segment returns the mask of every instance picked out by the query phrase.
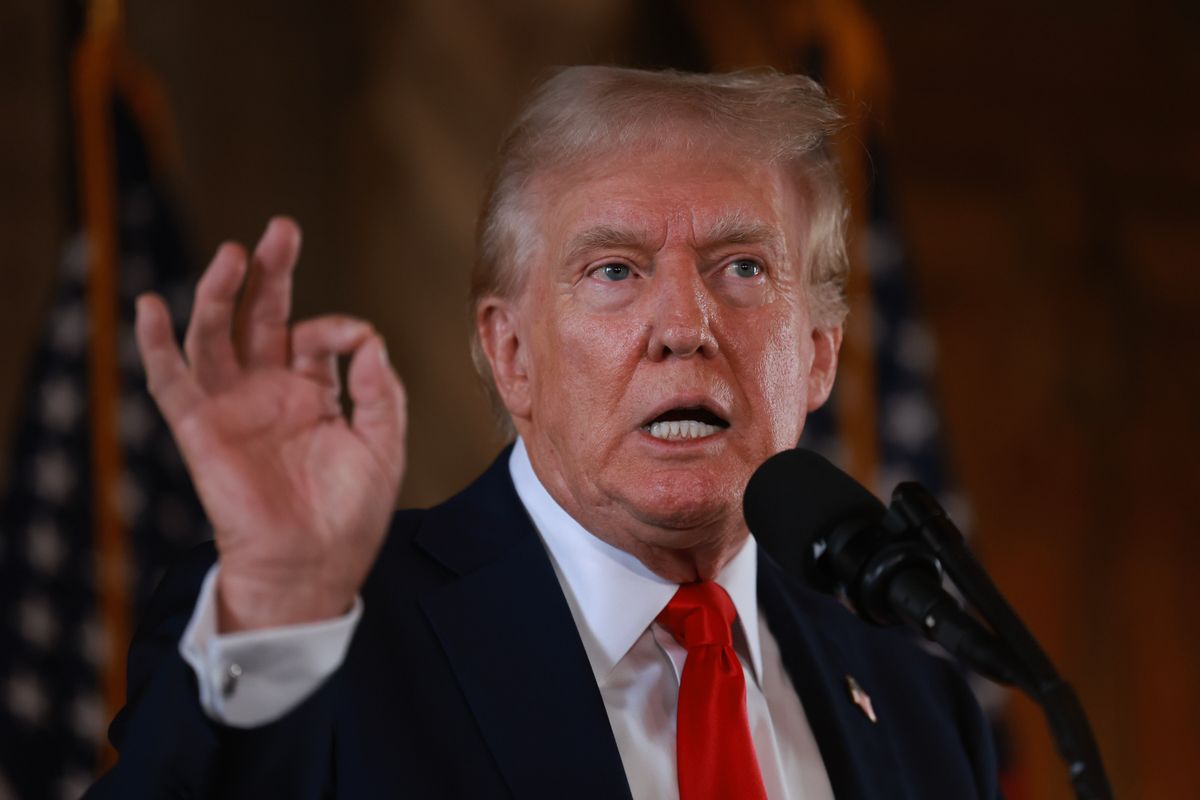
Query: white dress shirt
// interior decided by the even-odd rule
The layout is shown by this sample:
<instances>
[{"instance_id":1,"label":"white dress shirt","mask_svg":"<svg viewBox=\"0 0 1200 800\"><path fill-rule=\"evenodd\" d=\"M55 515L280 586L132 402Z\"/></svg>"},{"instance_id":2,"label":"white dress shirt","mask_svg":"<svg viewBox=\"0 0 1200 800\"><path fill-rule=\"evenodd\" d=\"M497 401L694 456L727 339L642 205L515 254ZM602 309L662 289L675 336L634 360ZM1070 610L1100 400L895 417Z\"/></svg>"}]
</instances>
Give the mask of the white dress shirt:
<instances>
[{"instance_id":1,"label":"white dress shirt","mask_svg":"<svg viewBox=\"0 0 1200 800\"><path fill-rule=\"evenodd\" d=\"M687 653L655 619L673 596L678 586L653 574L639 560L591 535L553 500L534 472L522 441L518 438L509 462L514 485L545 545L571 611L604 702L633 797L639 800L678 798L675 753L675 725L678 685ZM348 615L329 622L228 635L215 633L215 565L206 579L192 619L180 642L180 652L198 675L202 706L212 719L245 728L275 720L299 703L340 665L361 612L361 601ZM766 790L770 800L832 800L833 794L813 733L782 662L777 643L758 612L756 586L756 544L751 537L715 579L729 593L737 612L733 644L745 671L750 729Z\"/></svg>"}]
</instances>

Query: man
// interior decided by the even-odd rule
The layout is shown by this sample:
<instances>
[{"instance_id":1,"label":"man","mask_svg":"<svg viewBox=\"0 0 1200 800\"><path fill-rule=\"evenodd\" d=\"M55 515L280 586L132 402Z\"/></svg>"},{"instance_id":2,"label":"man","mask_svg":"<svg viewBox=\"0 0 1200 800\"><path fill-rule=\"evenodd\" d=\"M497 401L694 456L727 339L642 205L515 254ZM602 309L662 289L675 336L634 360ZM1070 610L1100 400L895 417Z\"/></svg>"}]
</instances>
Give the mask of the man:
<instances>
[{"instance_id":1,"label":"man","mask_svg":"<svg viewBox=\"0 0 1200 800\"><path fill-rule=\"evenodd\" d=\"M215 531L215 545L166 579L131 651L129 704L112 726L121 761L95 788L95 796L462 797L992 797L995 773L980 713L956 675L894 634L867 628L832 601L809 594L758 552L740 513L743 488L759 463L798 441L807 413L826 401L834 378L845 306L844 200L827 144L839 118L819 87L807 79L769 73L703 76L573 67L542 84L506 138L479 228L479 261L473 281L477 361L518 441L475 484L440 507L389 516L404 469L405 398L379 338L365 322L334 316L289 325L289 297L300 232L289 219L272 220L249 265L237 245L223 245L201 279L182 355L161 300L148 296L139 302L138 337L152 392L179 443ZM336 356L349 354L350 419L341 416Z\"/></svg>"}]
</instances>

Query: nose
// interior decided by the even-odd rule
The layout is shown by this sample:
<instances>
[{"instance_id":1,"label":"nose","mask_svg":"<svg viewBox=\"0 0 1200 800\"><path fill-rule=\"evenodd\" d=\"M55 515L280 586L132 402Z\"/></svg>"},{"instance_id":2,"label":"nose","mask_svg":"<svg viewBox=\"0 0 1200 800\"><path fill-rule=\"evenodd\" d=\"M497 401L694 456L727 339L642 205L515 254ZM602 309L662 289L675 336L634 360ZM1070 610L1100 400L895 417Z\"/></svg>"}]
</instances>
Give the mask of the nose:
<instances>
[{"instance_id":1,"label":"nose","mask_svg":"<svg viewBox=\"0 0 1200 800\"><path fill-rule=\"evenodd\" d=\"M717 343L712 331L713 299L695 264L682 259L678 262L658 265L652 280L651 304L651 327L647 355L654 362L670 357L688 358L696 355L711 356L717 352Z\"/></svg>"}]
</instances>

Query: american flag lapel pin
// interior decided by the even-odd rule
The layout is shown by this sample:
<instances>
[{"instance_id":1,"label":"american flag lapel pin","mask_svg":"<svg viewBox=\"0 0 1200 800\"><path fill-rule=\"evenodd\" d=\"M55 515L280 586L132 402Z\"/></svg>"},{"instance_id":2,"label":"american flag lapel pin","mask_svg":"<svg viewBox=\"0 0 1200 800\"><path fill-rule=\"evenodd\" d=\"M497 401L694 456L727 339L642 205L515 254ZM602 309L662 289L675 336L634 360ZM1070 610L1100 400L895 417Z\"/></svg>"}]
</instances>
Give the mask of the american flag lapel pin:
<instances>
[{"instance_id":1,"label":"american flag lapel pin","mask_svg":"<svg viewBox=\"0 0 1200 800\"><path fill-rule=\"evenodd\" d=\"M877 719L870 696L865 692L856 680L852 676L847 674L845 677L848 690L851 701L855 704L871 723L876 723Z\"/></svg>"}]
</instances>

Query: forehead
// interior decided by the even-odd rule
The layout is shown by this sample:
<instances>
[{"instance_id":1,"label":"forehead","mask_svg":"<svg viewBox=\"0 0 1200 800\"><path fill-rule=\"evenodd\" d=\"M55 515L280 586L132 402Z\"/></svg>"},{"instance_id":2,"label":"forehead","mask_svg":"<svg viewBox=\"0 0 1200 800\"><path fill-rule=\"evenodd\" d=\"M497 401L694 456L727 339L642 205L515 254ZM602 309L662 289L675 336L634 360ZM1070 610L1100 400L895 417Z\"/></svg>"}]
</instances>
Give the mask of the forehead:
<instances>
[{"instance_id":1,"label":"forehead","mask_svg":"<svg viewBox=\"0 0 1200 800\"><path fill-rule=\"evenodd\" d=\"M664 149L631 150L539 176L537 189L542 242L558 255L580 244L601 243L609 237L632 236L650 243L673 235L687 236L695 245L724 242L777 240L778 245L796 252L803 229L804 203L795 181L781 168L714 150L699 152Z\"/></svg>"}]
</instances>

